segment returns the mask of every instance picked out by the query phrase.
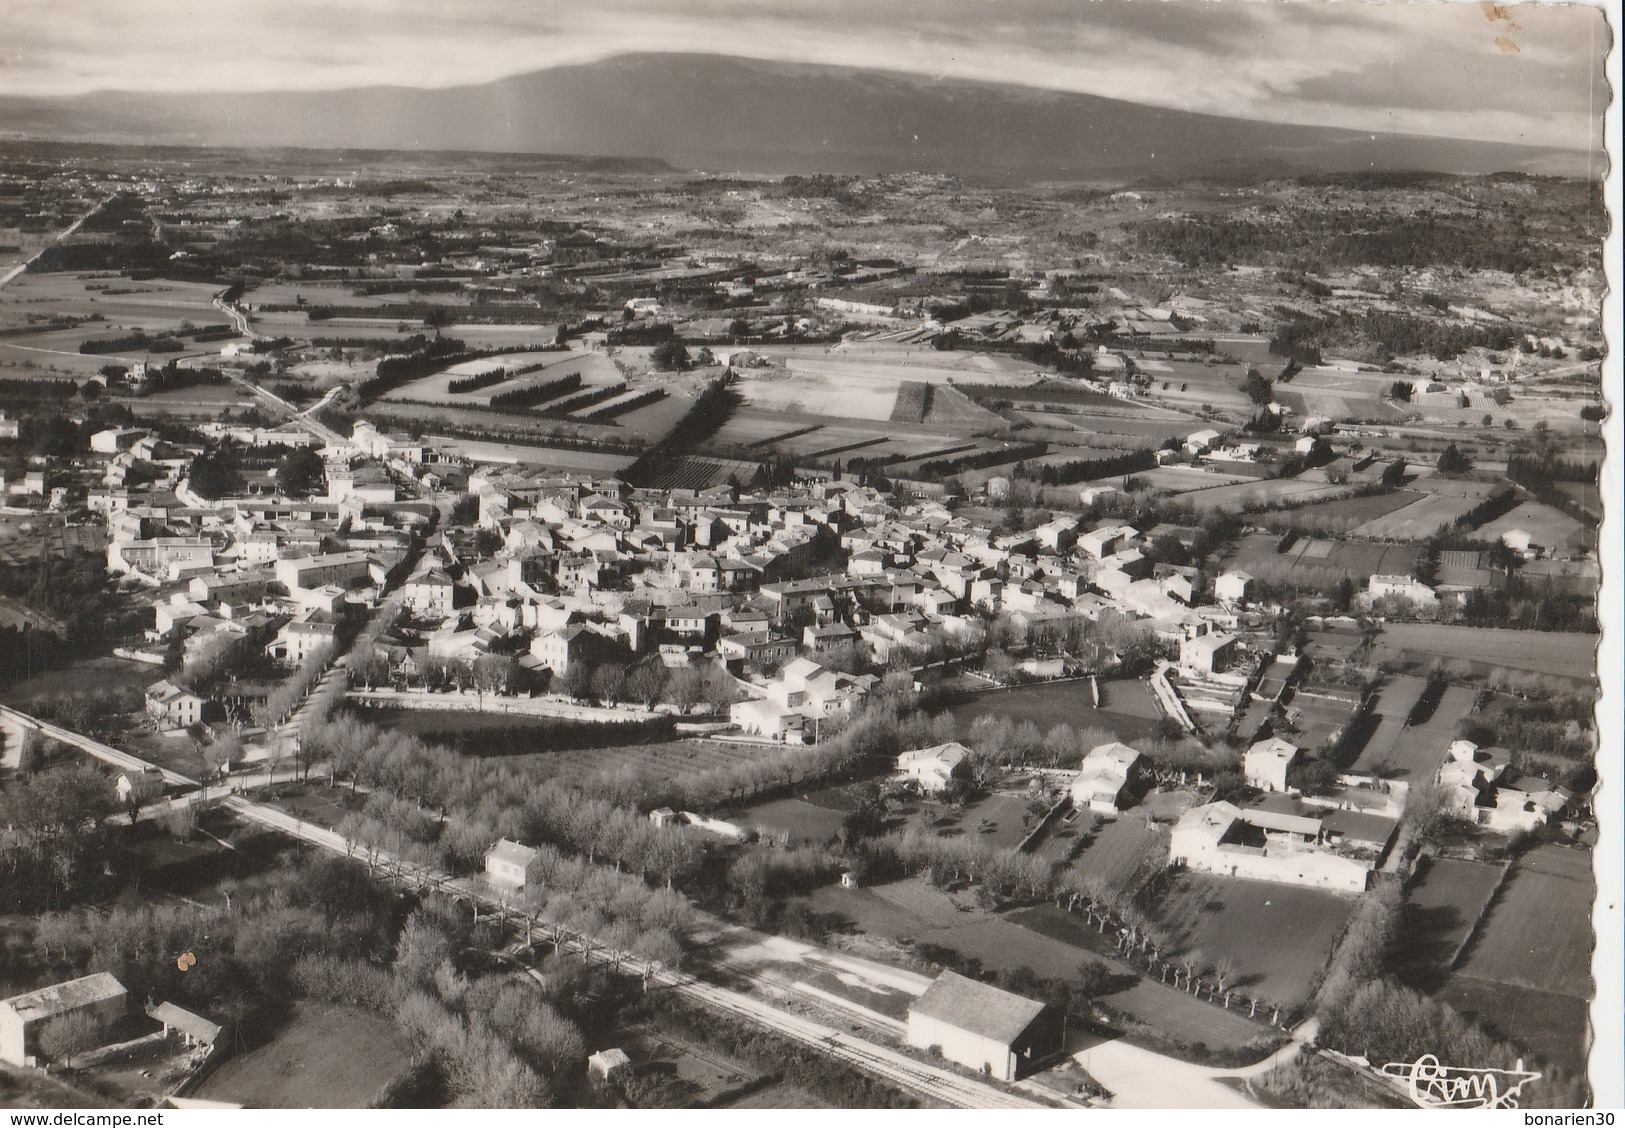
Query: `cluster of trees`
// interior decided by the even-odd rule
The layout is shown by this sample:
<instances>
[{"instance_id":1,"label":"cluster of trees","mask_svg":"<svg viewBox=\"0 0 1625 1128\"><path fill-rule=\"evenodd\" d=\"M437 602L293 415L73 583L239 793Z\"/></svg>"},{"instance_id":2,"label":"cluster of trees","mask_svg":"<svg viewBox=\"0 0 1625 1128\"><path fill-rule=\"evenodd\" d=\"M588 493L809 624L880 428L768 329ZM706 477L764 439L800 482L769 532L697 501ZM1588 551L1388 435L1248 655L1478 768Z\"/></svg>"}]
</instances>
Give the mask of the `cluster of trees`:
<instances>
[{"instance_id":1,"label":"cluster of trees","mask_svg":"<svg viewBox=\"0 0 1625 1128\"><path fill-rule=\"evenodd\" d=\"M418 905L368 878L359 866L337 859L310 860L291 852L259 877L222 880L212 892L186 902L152 901L135 908L47 913L38 920L33 955L55 978L105 969L118 977L135 997L169 999L235 1025L251 1037L267 1036L284 1020L290 999L307 998L360 1006L395 1021L417 1049L412 1070L382 1103L427 1107L540 1107L583 1085L586 1042L580 1026L592 1020L592 1008L628 989L573 955L554 955L543 963L545 985L490 969L477 952L497 941L461 911L437 899ZM673 933L686 919L680 906L663 914L652 909L637 919L652 944L671 956ZM184 973L176 965L175 952L192 951L198 960Z\"/></svg>"},{"instance_id":2,"label":"cluster of trees","mask_svg":"<svg viewBox=\"0 0 1625 1128\"><path fill-rule=\"evenodd\" d=\"M1500 745L1511 749L1515 754L1532 752L1574 762L1588 762L1595 753L1594 698L1590 695L1558 693L1533 697L1508 698L1487 713L1477 712L1462 723L1460 735L1483 746Z\"/></svg>"},{"instance_id":3,"label":"cluster of trees","mask_svg":"<svg viewBox=\"0 0 1625 1128\"><path fill-rule=\"evenodd\" d=\"M192 461L187 473L187 484L189 489L203 499L214 500L240 493L244 489L245 479L238 454L233 447L224 445L213 450L197 455Z\"/></svg>"},{"instance_id":4,"label":"cluster of trees","mask_svg":"<svg viewBox=\"0 0 1625 1128\"><path fill-rule=\"evenodd\" d=\"M33 560L0 565L0 594L62 624L61 646L52 642L53 634L39 631L13 632L20 636L18 647L0 646L0 676L37 673L55 657L91 652L105 647L107 639L131 628L140 616L119 598L107 575L104 557L76 547L63 555L41 555Z\"/></svg>"},{"instance_id":5,"label":"cluster of trees","mask_svg":"<svg viewBox=\"0 0 1625 1128\"><path fill-rule=\"evenodd\" d=\"M1524 219L1496 213L1492 220L1484 216L1441 214L1430 210L1384 212L1376 219L1368 209L1298 208L1262 221L1246 218L1157 219L1138 224L1136 233L1143 244L1156 253L1170 255L1188 264L1225 263L1280 265L1293 272L1359 266L1436 268L1447 263L1471 270L1497 270L1518 273L1540 266L1545 258L1535 250Z\"/></svg>"},{"instance_id":6,"label":"cluster of trees","mask_svg":"<svg viewBox=\"0 0 1625 1128\"><path fill-rule=\"evenodd\" d=\"M651 362L656 369L662 371L682 371L692 366L693 362L686 345L680 339L669 339L660 342L651 350L650 357Z\"/></svg>"},{"instance_id":7,"label":"cluster of trees","mask_svg":"<svg viewBox=\"0 0 1625 1128\"><path fill-rule=\"evenodd\" d=\"M462 341L438 336L430 340L419 334L404 343L409 350L405 355L389 356L378 361L374 376L355 386L362 402L373 400L413 380L424 377L466 360L476 359L483 354L468 351Z\"/></svg>"},{"instance_id":8,"label":"cluster of trees","mask_svg":"<svg viewBox=\"0 0 1625 1128\"><path fill-rule=\"evenodd\" d=\"M925 875L935 886L944 887L966 882L975 884L988 898L1028 901L1049 897L1053 884L1053 864L1044 856L1016 852L967 837L945 838L929 827L912 826L893 842L897 856L906 871Z\"/></svg>"},{"instance_id":9,"label":"cluster of trees","mask_svg":"<svg viewBox=\"0 0 1625 1128\"><path fill-rule=\"evenodd\" d=\"M1119 455L1100 458L1074 460L1037 467L1018 466L1016 473L1034 479L1044 486L1065 486L1081 482L1128 475L1153 469L1156 465L1156 451L1146 448Z\"/></svg>"},{"instance_id":10,"label":"cluster of trees","mask_svg":"<svg viewBox=\"0 0 1625 1128\"><path fill-rule=\"evenodd\" d=\"M0 819L9 829L0 839L0 897L16 911L38 911L61 907L83 894L100 875L106 859L108 840L102 821L116 810L116 796L107 776L83 764L50 767L23 775L0 795Z\"/></svg>"},{"instance_id":11,"label":"cluster of trees","mask_svg":"<svg viewBox=\"0 0 1625 1128\"><path fill-rule=\"evenodd\" d=\"M600 422L618 417L665 398L667 394L666 388L654 387L630 397L583 414L579 417L584 421Z\"/></svg>"},{"instance_id":12,"label":"cluster of trees","mask_svg":"<svg viewBox=\"0 0 1625 1128\"><path fill-rule=\"evenodd\" d=\"M1315 318L1296 317L1281 324L1271 339L1270 350L1304 365L1319 364L1321 349L1338 349L1388 362L1399 355L1426 354L1442 361L1452 360L1472 347L1504 351L1515 344L1519 332L1511 327L1423 318L1371 308L1360 312L1342 311Z\"/></svg>"},{"instance_id":13,"label":"cluster of trees","mask_svg":"<svg viewBox=\"0 0 1625 1128\"><path fill-rule=\"evenodd\" d=\"M706 385L684 416L661 440L650 447L624 472L623 478L635 485L658 480L683 453L711 437L730 418L740 401L738 393L730 387L731 372L725 371Z\"/></svg>"},{"instance_id":14,"label":"cluster of trees","mask_svg":"<svg viewBox=\"0 0 1625 1128\"><path fill-rule=\"evenodd\" d=\"M500 383L509 378L509 372L503 368L496 368L487 372L453 379L447 382L447 393L458 394L476 391Z\"/></svg>"},{"instance_id":15,"label":"cluster of trees","mask_svg":"<svg viewBox=\"0 0 1625 1128\"><path fill-rule=\"evenodd\" d=\"M1577 503L1575 496L1562 488L1564 483L1596 486L1600 481L1600 468L1596 461L1560 458L1548 444L1529 454L1514 454L1508 458L1507 477L1527 490L1537 500L1567 513L1589 526L1596 524L1596 516Z\"/></svg>"},{"instance_id":16,"label":"cluster of trees","mask_svg":"<svg viewBox=\"0 0 1625 1128\"><path fill-rule=\"evenodd\" d=\"M920 464L910 476L928 480L936 480L968 470L976 470L1042 456L1048 451L1048 443L1042 439L998 449L972 452L950 457L929 460ZM854 460L854 470L861 466L861 460Z\"/></svg>"},{"instance_id":17,"label":"cluster of trees","mask_svg":"<svg viewBox=\"0 0 1625 1128\"><path fill-rule=\"evenodd\" d=\"M1322 1009L1318 1043L1375 1062L1413 1062L1428 1054L1443 1062L1471 1062L1473 1068L1511 1070L1532 1057L1529 1053L1492 1036L1443 1002L1384 977L1357 985L1335 1009ZM1547 1065L1539 1084L1527 1088L1520 1097L1533 1106L1558 1108L1579 1107L1585 1103L1585 1082Z\"/></svg>"}]
</instances>

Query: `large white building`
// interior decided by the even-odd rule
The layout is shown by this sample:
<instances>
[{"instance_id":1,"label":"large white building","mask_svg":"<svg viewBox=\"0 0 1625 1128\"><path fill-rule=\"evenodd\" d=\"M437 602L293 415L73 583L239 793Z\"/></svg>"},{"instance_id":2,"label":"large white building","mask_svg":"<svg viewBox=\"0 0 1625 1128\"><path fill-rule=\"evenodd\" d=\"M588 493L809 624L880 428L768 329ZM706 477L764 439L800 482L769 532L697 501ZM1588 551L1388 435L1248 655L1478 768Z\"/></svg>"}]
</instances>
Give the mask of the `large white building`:
<instances>
[{"instance_id":1,"label":"large white building","mask_svg":"<svg viewBox=\"0 0 1625 1128\"><path fill-rule=\"evenodd\" d=\"M127 1008L127 990L115 977L105 971L94 974L5 999L0 1001L0 1060L16 1066L27 1066L37 1051L36 1038L40 1027L53 1019L77 1013L88 1014L105 1026L123 1016Z\"/></svg>"},{"instance_id":2,"label":"large white building","mask_svg":"<svg viewBox=\"0 0 1625 1128\"><path fill-rule=\"evenodd\" d=\"M1170 861L1200 872L1356 893L1366 890L1369 873L1378 865L1390 845L1397 823L1393 819L1351 811L1314 809L1283 796L1272 796L1244 809L1223 800L1190 809L1175 823L1170 840Z\"/></svg>"},{"instance_id":3,"label":"large white building","mask_svg":"<svg viewBox=\"0 0 1625 1128\"><path fill-rule=\"evenodd\" d=\"M908 1046L937 1051L950 1061L1002 1081L1016 1081L1064 1050L1065 1014L1050 1006L945 970L911 1006L905 1035Z\"/></svg>"}]
</instances>

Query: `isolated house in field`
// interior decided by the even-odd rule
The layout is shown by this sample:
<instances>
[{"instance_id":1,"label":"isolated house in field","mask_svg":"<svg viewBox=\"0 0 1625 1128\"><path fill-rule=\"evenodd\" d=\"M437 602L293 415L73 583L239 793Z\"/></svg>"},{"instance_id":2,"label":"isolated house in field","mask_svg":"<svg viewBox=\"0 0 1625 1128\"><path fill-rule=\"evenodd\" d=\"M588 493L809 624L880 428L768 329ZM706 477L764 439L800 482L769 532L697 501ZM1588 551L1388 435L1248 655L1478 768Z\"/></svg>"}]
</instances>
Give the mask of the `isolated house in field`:
<instances>
[{"instance_id":1,"label":"isolated house in field","mask_svg":"<svg viewBox=\"0 0 1625 1128\"><path fill-rule=\"evenodd\" d=\"M1064 1051L1065 1015L1058 1009L945 970L910 1007L906 1033L907 1044L918 1049L937 1049L944 1058L1002 1081L1015 1081Z\"/></svg>"},{"instance_id":2,"label":"isolated house in field","mask_svg":"<svg viewBox=\"0 0 1625 1128\"><path fill-rule=\"evenodd\" d=\"M1244 757L1244 774L1247 785L1269 792L1283 792L1287 790L1287 773L1300 754L1300 749L1277 736L1266 741L1259 741L1249 748Z\"/></svg>"},{"instance_id":3,"label":"isolated house in field","mask_svg":"<svg viewBox=\"0 0 1625 1128\"><path fill-rule=\"evenodd\" d=\"M58 984L0 1001L0 1060L19 1066L26 1065L37 1050L36 1040L40 1028L50 1020L78 1013L87 1014L106 1026L125 1016L128 1003L126 989L114 976L103 971L92 975Z\"/></svg>"},{"instance_id":4,"label":"isolated house in field","mask_svg":"<svg viewBox=\"0 0 1625 1128\"><path fill-rule=\"evenodd\" d=\"M925 794L938 794L944 790L969 754L969 749L957 742L948 742L937 746L907 751L898 756L897 770L902 779L913 783Z\"/></svg>"},{"instance_id":5,"label":"isolated house in field","mask_svg":"<svg viewBox=\"0 0 1625 1128\"><path fill-rule=\"evenodd\" d=\"M507 839L501 839L487 851L485 858L485 875L488 883L514 893L524 887L528 878L528 867L539 855L535 849Z\"/></svg>"},{"instance_id":6,"label":"isolated house in field","mask_svg":"<svg viewBox=\"0 0 1625 1128\"><path fill-rule=\"evenodd\" d=\"M1084 758L1080 772L1070 787L1070 794L1075 807L1114 816L1132 802L1134 778L1144 759L1141 753L1131 747L1115 741L1094 747Z\"/></svg>"},{"instance_id":7,"label":"isolated house in field","mask_svg":"<svg viewBox=\"0 0 1625 1128\"><path fill-rule=\"evenodd\" d=\"M601 1079L607 1081L618 1071L625 1069L631 1065L631 1058L621 1048L611 1048L596 1052L588 1057L587 1062L590 1072Z\"/></svg>"}]
</instances>

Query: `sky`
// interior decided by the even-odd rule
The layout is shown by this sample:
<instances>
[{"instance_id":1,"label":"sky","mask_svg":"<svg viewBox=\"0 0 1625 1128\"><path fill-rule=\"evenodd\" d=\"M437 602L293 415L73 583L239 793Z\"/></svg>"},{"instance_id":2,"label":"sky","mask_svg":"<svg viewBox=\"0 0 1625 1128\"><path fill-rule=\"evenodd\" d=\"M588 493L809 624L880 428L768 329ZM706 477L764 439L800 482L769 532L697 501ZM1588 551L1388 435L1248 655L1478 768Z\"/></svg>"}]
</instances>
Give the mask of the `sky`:
<instances>
[{"instance_id":1,"label":"sky","mask_svg":"<svg viewBox=\"0 0 1625 1128\"><path fill-rule=\"evenodd\" d=\"M710 53L768 60L868 67L940 78L990 81L1120 98L1141 104L1256 119L1577 148L1595 145L1607 96L1602 70L1611 30L1595 4L1373 3L1358 0L812 0L0 0L0 95L68 95L100 90L155 92L317 90L392 84L433 88L477 84L556 66L587 63L629 52Z\"/></svg>"}]
</instances>

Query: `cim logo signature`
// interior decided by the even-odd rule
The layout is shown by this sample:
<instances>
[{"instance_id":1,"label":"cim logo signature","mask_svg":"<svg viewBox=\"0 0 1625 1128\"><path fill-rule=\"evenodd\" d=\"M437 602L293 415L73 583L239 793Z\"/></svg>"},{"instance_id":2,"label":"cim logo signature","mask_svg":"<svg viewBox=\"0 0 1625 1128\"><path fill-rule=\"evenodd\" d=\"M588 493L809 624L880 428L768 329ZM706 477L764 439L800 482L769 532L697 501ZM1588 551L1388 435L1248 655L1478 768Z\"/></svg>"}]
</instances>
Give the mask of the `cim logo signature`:
<instances>
[{"instance_id":1,"label":"cim logo signature","mask_svg":"<svg viewBox=\"0 0 1625 1128\"><path fill-rule=\"evenodd\" d=\"M1442 1065L1434 1055L1425 1054L1413 1063L1387 1063L1379 1071L1385 1076L1404 1083L1412 1100L1422 1108L1517 1108L1521 1088L1541 1078L1542 1074L1524 1070L1522 1058L1518 1060L1513 1069L1480 1069Z\"/></svg>"}]
</instances>

